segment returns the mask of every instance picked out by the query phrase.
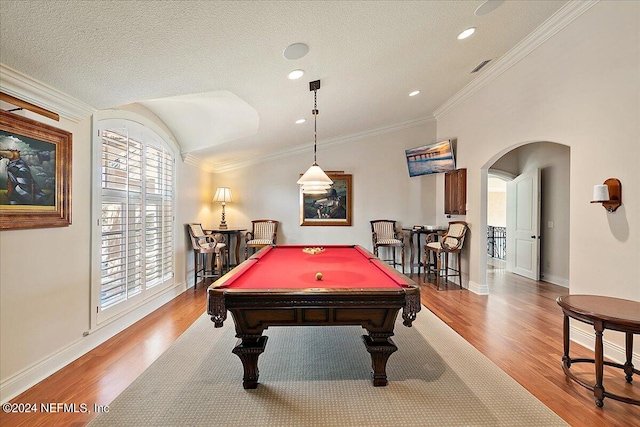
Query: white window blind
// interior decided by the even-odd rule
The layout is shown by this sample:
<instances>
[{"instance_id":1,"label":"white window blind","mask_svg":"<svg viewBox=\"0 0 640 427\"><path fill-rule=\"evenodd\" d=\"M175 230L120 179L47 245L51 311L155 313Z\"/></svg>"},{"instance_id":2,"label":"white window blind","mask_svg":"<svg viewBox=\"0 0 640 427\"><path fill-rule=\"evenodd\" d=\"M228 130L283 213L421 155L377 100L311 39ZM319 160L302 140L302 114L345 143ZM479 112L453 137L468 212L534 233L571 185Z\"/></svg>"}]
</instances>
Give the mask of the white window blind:
<instances>
[{"instance_id":1,"label":"white window blind","mask_svg":"<svg viewBox=\"0 0 640 427\"><path fill-rule=\"evenodd\" d=\"M174 277L173 255L174 251L174 155L157 136L150 132L136 132L136 137L132 136L127 127L121 128L109 127L99 129L100 152L101 208L100 227L101 232L99 301L98 316L106 310L116 314L142 300L157 291L172 285Z\"/></svg>"}]
</instances>

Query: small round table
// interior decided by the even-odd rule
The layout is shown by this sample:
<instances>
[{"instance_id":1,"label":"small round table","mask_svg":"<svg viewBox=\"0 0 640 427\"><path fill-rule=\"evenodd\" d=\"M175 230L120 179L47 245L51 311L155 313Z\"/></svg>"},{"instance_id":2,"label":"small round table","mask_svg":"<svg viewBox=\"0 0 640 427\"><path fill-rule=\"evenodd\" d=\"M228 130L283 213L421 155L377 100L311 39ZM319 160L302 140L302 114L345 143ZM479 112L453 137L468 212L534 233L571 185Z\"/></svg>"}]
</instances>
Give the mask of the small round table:
<instances>
[{"instance_id":1,"label":"small round table","mask_svg":"<svg viewBox=\"0 0 640 427\"><path fill-rule=\"evenodd\" d=\"M633 334L640 334L640 302L610 297L590 295L570 295L558 297L556 301L563 311L564 315L563 331L564 353L562 360L562 364L565 375L584 387L593 391L596 405L601 408L605 397L639 406L640 400L618 395L605 391L603 384L603 371L604 365L620 368L624 371L626 381L631 384L633 374L640 374L638 370L632 365L633 341ZM595 342L594 359L587 359L583 358L571 359L569 355L569 317L593 325L595 332ZM604 360L603 353L603 332L605 328L625 333L626 355L626 361L624 365ZM594 363L596 383L592 386L586 383L575 376L570 370L572 363Z\"/></svg>"}]
</instances>

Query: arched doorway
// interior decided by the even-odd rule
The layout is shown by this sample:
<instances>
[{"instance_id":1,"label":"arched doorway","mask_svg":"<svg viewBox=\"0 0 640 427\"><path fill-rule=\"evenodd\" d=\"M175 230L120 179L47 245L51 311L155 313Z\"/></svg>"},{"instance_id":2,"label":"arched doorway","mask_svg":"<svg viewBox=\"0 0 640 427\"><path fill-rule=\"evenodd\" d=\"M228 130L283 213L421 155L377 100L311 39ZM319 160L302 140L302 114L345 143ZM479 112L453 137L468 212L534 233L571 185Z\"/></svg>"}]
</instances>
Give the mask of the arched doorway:
<instances>
[{"instance_id":1,"label":"arched doorway","mask_svg":"<svg viewBox=\"0 0 640 427\"><path fill-rule=\"evenodd\" d=\"M490 203L489 199L491 191L490 178L508 180L534 168L541 169L540 208L540 236L540 261L538 266L541 280L565 287L569 287L569 208L570 148L565 145L552 142L539 141L516 144L496 154L481 169L481 215L483 235L481 237L480 248L483 252L480 257L481 277L485 278L486 287L481 289L490 294L494 277L487 264L491 260L487 250L490 246ZM515 214L507 208L506 217ZM509 251L508 244L505 251L508 257ZM507 269L507 274L513 274Z\"/></svg>"}]
</instances>

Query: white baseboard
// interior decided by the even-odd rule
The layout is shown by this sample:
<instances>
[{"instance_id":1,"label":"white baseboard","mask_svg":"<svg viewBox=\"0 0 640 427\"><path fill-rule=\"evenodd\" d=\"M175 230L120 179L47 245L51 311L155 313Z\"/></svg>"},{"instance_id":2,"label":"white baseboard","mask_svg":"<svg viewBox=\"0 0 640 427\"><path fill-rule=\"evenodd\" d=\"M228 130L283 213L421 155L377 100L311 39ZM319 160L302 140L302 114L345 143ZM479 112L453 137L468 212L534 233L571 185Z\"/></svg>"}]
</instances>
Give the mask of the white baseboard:
<instances>
[{"instance_id":1,"label":"white baseboard","mask_svg":"<svg viewBox=\"0 0 640 427\"><path fill-rule=\"evenodd\" d=\"M570 333L571 341L575 342L590 350L594 351L595 345L595 332L593 331L590 333L578 328L578 327L572 325L570 328ZM617 363L624 364L626 360L626 353L625 348L614 343L608 342L603 336L603 342L604 356L609 359ZM635 367L640 366L640 353L634 352L632 354L632 362Z\"/></svg>"},{"instance_id":2,"label":"white baseboard","mask_svg":"<svg viewBox=\"0 0 640 427\"><path fill-rule=\"evenodd\" d=\"M186 283L182 282L161 292L131 312L104 326L94 330L89 334L81 338L59 351L26 368L18 373L0 382L0 403L5 403L93 349L181 294L186 290Z\"/></svg>"},{"instance_id":3,"label":"white baseboard","mask_svg":"<svg viewBox=\"0 0 640 427\"><path fill-rule=\"evenodd\" d=\"M469 282L468 289L473 292L480 295L488 295L489 293L489 288L487 284L483 284L483 285L477 283L470 280Z\"/></svg>"},{"instance_id":4,"label":"white baseboard","mask_svg":"<svg viewBox=\"0 0 640 427\"><path fill-rule=\"evenodd\" d=\"M571 287L570 286L570 283L568 279L542 273L541 276L541 280L546 282L567 288Z\"/></svg>"}]
</instances>

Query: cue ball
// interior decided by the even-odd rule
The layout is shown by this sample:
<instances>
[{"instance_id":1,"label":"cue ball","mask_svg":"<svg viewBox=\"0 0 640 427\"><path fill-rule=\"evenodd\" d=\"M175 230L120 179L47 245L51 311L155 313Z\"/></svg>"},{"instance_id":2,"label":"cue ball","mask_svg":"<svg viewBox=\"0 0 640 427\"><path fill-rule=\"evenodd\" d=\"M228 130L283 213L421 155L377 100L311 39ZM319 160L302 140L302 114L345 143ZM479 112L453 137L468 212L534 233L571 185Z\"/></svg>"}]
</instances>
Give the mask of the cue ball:
<instances>
[{"instance_id":1,"label":"cue ball","mask_svg":"<svg viewBox=\"0 0 640 427\"><path fill-rule=\"evenodd\" d=\"M315 278L316 276L316 280L322 280L323 276L321 272L317 272Z\"/></svg>"}]
</instances>

